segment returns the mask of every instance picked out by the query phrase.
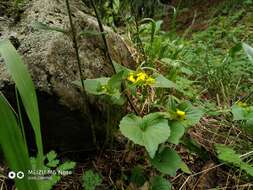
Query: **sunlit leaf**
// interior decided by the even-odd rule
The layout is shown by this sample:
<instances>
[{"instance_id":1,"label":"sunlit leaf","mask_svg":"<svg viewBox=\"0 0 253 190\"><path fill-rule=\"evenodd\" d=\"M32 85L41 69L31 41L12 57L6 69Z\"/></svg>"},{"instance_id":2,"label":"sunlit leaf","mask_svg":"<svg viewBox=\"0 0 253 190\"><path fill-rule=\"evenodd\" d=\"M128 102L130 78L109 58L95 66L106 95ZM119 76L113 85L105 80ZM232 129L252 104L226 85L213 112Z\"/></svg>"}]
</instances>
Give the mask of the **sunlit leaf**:
<instances>
[{"instance_id":1,"label":"sunlit leaf","mask_svg":"<svg viewBox=\"0 0 253 190\"><path fill-rule=\"evenodd\" d=\"M133 141L134 143L145 147L151 158L153 158L158 148L158 145L166 141L170 135L170 128L168 125L168 121L165 119L161 118L160 114L156 113L152 113L148 115L147 115L142 118L137 116L133 114L130 114L126 116L121 120L120 125L120 130L123 135Z\"/></svg>"}]
</instances>

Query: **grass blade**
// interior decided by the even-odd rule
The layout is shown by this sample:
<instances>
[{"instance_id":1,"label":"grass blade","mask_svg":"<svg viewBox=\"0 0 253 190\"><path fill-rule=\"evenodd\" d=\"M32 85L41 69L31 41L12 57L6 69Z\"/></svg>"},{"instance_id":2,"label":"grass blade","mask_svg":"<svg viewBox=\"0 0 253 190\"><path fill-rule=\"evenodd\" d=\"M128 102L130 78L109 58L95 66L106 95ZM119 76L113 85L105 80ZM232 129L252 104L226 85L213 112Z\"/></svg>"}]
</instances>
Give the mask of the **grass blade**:
<instances>
[{"instance_id":1,"label":"grass blade","mask_svg":"<svg viewBox=\"0 0 253 190\"><path fill-rule=\"evenodd\" d=\"M8 165L12 171L16 172L21 171L25 173L29 169L31 169L31 166L29 158L28 151L23 140L22 134L20 129L17 123L17 121L7 101L4 97L2 93L0 91L0 135L1 133L0 139L0 143L2 147ZM35 182L31 180L27 180L26 178L22 179L19 179L15 178L16 185L19 190L36 190L37 188Z\"/></svg>"},{"instance_id":2,"label":"grass blade","mask_svg":"<svg viewBox=\"0 0 253 190\"><path fill-rule=\"evenodd\" d=\"M11 75L15 83L18 90L23 103L25 109L32 126L35 134L35 138L38 150L38 163L40 167L42 167L43 161L43 148L41 135L40 124L39 111L38 107L37 98L34 85L26 67L23 63L22 59L21 58L9 40L2 40L4 41L0 41L0 53L4 60L6 64L7 68Z\"/></svg>"}]
</instances>

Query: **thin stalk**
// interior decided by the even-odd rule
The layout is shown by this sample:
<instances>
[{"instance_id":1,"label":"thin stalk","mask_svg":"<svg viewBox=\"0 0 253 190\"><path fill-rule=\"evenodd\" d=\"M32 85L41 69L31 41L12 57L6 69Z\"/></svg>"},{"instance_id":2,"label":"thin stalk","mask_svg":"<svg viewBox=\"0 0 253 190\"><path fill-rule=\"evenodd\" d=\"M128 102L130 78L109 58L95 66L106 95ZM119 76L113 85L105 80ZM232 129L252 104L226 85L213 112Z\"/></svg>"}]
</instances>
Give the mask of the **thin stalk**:
<instances>
[{"instance_id":1,"label":"thin stalk","mask_svg":"<svg viewBox=\"0 0 253 190\"><path fill-rule=\"evenodd\" d=\"M136 29L137 44L139 49L140 49L142 54L143 54L145 62L147 63L147 58L144 48L144 46L141 39L139 33L140 35L139 25L138 20L136 16L134 16L134 22ZM132 11L131 15L133 15L133 9L134 11L133 5L134 4L130 3L131 9L131 13Z\"/></svg>"},{"instance_id":2,"label":"thin stalk","mask_svg":"<svg viewBox=\"0 0 253 190\"><path fill-rule=\"evenodd\" d=\"M16 85L15 87L15 93L17 105L18 111L18 118L21 129L22 134L24 141L25 145L27 146L26 136L24 128L22 116L20 104L18 91Z\"/></svg>"},{"instance_id":3,"label":"thin stalk","mask_svg":"<svg viewBox=\"0 0 253 190\"><path fill-rule=\"evenodd\" d=\"M73 44L75 50L76 58L78 66L80 76L81 80L81 84L83 89L83 91L85 91L84 84L84 78L82 73L81 64L79 53L78 45L76 37L76 32L73 22L71 14L71 10L70 8L69 1L67 0L65 0L67 8L69 20L70 25L71 29L71 32Z\"/></svg>"},{"instance_id":4,"label":"thin stalk","mask_svg":"<svg viewBox=\"0 0 253 190\"><path fill-rule=\"evenodd\" d=\"M102 39L104 43L105 48L105 52L113 69L114 73L116 73L116 70L113 64L113 62L109 52L109 48L107 43L105 34L103 26L100 18L95 4L93 0L90 0L92 7L95 12L95 13L98 23L102 38Z\"/></svg>"},{"instance_id":5,"label":"thin stalk","mask_svg":"<svg viewBox=\"0 0 253 190\"><path fill-rule=\"evenodd\" d=\"M76 58L78 66L80 77L82 87L83 91L82 95L83 97L84 102L83 103L84 108L83 112L85 109L87 113L88 111L88 118L90 122L92 132L93 142L95 146L97 141L96 138L96 134L94 124L91 117L91 114L88 103L87 105L86 103L86 110L85 108L86 96L84 84L84 77L82 73L81 63L80 58L78 46L76 35L76 30L74 26L71 14L71 8L70 10L69 0L65 0L66 5L69 19L70 26L71 28L71 32L73 44L75 50Z\"/></svg>"},{"instance_id":6,"label":"thin stalk","mask_svg":"<svg viewBox=\"0 0 253 190\"><path fill-rule=\"evenodd\" d=\"M104 44L105 48L105 52L109 61L109 62L111 65L115 74L117 73L112 60L111 56L109 52L109 48L107 42L104 30L102 23L102 22L98 13L96 6L94 2L94 0L90 0L90 4L91 3L93 10L94 8L95 13L98 23L100 31ZM129 103L132 108L137 115L140 115L137 109L132 102L128 94L126 92L126 96ZM123 92L125 88L126 89L125 83L122 84Z\"/></svg>"}]
</instances>

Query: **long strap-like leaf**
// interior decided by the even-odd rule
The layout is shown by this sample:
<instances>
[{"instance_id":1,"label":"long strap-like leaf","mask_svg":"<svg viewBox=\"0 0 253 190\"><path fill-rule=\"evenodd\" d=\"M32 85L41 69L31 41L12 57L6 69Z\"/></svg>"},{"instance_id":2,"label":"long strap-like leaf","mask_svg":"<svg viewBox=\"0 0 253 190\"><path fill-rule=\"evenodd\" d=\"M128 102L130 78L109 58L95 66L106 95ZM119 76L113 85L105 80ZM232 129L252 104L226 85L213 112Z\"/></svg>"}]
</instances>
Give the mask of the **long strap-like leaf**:
<instances>
[{"instance_id":1,"label":"long strap-like leaf","mask_svg":"<svg viewBox=\"0 0 253 190\"><path fill-rule=\"evenodd\" d=\"M27 170L32 169L28 153L27 147L26 147L22 136L21 131L17 123L17 121L9 105L1 92L0 93L0 143L4 153L7 163L11 170L17 173L20 171L25 173L23 174L27 174ZM30 180L28 180L25 175L25 178L21 179L15 178L16 185L19 190L34 190L38 189L34 181Z\"/></svg>"},{"instance_id":2,"label":"long strap-like leaf","mask_svg":"<svg viewBox=\"0 0 253 190\"><path fill-rule=\"evenodd\" d=\"M0 51L1 57L3 57L6 64L7 68L11 75L15 83L20 95L23 104L29 119L32 125L35 134L35 138L38 150L38 167L42 167L43 159L43 149L41 133L40 124L39 111L38 107L37 98L34 85L28 71L21 58L9 40L2 40L4 41L0 41Z\"/></svg>"}]
</instances>

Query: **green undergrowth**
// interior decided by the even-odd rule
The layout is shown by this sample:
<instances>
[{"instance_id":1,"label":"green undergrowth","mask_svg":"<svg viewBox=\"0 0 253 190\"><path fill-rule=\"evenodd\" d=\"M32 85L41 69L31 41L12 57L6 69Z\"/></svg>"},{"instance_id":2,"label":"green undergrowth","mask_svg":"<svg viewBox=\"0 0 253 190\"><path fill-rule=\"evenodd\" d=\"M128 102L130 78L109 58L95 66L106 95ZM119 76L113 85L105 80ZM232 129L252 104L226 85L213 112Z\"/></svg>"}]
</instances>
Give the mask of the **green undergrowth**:
<instances>
[{"instance_id":1,"label":"green undergrowth","mask_svg":"<svg viewBox=\"0 0 253 190\"><path fill-rule=\"evenodd\" d=\"M136 167L123 169L118 176L122 182L121 189L136 189L161 190L180 189L187 181L178 187L177 180L198 177L197 173L202 171L202 166L210 160L223 169L225 177L234 176L227 184L231 185L251 182L253 174L253 145L253 105L252 101L253 65L253 35L252 31L253 7L252 1L226 1L213 7L210 15L216 16L205 21L209 26L204 30L192 32L194 24L187 26L182 34L177 29L177 18L180 14L180 6L173 8L172 21L172 29L168 31L162 31L162 18L159 13L152 18L145 18L154 14L154 10L164 10L160 5L154 8L151 0L144 5L142 1L94 1L90 0L89 4L96 16L100 31L86 31L82 33L96 36L101 35L105 49L105 53L114 72L112 76L102 76L96 78L74 81L72 82L90 96L95 96L105 103L107 120L105 126L106 133L103 147L115 148L114 140L115 134L120 134L125 156L136 154L132 160ZM39 155L35 158L29 158L21 119L12 109L2 94L0 94L1 111L0 130L7 135L0 142L7 158L10 169L17 171L26 167L47 168L59 168L63 170L70 170L76 165L72 162L67 162L60 165L55 152L44 155L42 144L36 94L30 77L20 58L11 44L7 41L2 41L0 48L1 53L14 79L17 89L17 100L21 99L32 124ZM123 22L124 37L132 48L132 53L136 64L134 68L129 68L112 60L108 48L106 34L101 24L102 22L113 27L117 32L117 22ZM99 171L95 173L91 170L86 170L80 180L84 189L93 189L103 185L104 178L109 178L110 185L117 190L116 179L100 174L106 171ZM48 189L61 179L57 175L52 184L45 184L16 180L17 187L29 190L33 187ZM75 34L75 30L68 1L66 1L72 34L72 38L81 74L81 67L76 40L79 34ZM112 109L126 107L128 111L123 117L116 119ZM37 28L62 32L68 35L64 30L38 23ZM14 147L21 153L23 163L18 163L13 158L18 152L7 147ZM6 138L12 135L16 135L20 143L20 147L15 147L14 138L9 142ZM49 161L48 165L44 165L44 158ZM216 184L218 189L226 184ZM138 159L137 150L142 150ZM199 164L197 170L192 163ZM123 10L122 6L127 4L127 8ZM186 152L187 156L183 155L182 150ZM192 162L189 158L196 158ZM4 129L3 124L9 127ZM144 9L139 9L142 4ZM122 19L122 13L126 18ZM10 52L16 56L10 56ZM10 60L16 57L14 61Z\"/></svg>"}]
</instances>

